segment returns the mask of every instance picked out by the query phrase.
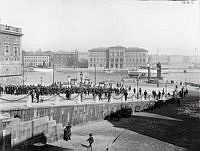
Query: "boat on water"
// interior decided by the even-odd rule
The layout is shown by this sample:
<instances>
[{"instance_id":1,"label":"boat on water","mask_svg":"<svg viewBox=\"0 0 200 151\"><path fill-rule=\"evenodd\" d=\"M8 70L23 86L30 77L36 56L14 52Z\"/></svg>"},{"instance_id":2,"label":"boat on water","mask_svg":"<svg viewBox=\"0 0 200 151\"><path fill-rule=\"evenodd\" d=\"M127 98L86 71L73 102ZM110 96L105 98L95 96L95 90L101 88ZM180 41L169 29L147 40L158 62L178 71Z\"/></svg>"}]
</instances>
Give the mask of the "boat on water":
<instances>
[{"instance_id":1,"label":"boat on water","mask_svg":"<svg viewBox=\"0 0 200 151\"><path fill-rule=\"evenodd\" d=\"M128 70L128 76L135 77L139 76L142 77L147 77L148 75L148 69L131 69L133 70ZM156 76L157 74L157 70L156 69L152 69L150 70L151 76ZM163 70L162 69L161 74L167 74L170 72L167 70Z\"/></svg>"},{"instance_id":2,"label":"boat on water","mask_svg":"<svg viewBox=\"0 0 200 151\"><path fill-rule=\"evenodd\" d=\"M34 68L33 70L37 72L53 72L53 68Z\"/></svg>"},{"instance_id":3,"label":"boat on water","mask_svg":"<svg viewBox=\"0 0 200 151\"><path fill-rule=\"evenodd\" d=\"M51 68L46 68L32 67L28 67L23 69L25 70L23 71L30 72L53 72L53 69Z\"/></svg>"},{"instance_id":4,"label":"boat on water","mask_svg":"<svg viewBox=\"0 0 200 151\"><path fill-rule=\"evenodd\" d=\"M27 67L22 69L26 72L34 72L34 71L33 67Z\"/></svg>"},{"instance_id":5,"label":"boat on water","mask_svg":"<svg viewBox=\"0 0 200 151\"><path fill-rule=\"evenodd\" d=\"M104 72L109 74L115 72L113 70L109 69L104 69Z\"/></svg>"},{"instance_id":6,"label":"boat on water","mask_svg":"<svg viewBox=\"0 0 200 151\"><path fill-rule=\"evenodd\" d=\"M131 69L133 70L128 70L128 76L131 77L139 77L137 76L143 77L147 77L148 73L144 70L146 69Z\"/></svg>"}]
</instances>

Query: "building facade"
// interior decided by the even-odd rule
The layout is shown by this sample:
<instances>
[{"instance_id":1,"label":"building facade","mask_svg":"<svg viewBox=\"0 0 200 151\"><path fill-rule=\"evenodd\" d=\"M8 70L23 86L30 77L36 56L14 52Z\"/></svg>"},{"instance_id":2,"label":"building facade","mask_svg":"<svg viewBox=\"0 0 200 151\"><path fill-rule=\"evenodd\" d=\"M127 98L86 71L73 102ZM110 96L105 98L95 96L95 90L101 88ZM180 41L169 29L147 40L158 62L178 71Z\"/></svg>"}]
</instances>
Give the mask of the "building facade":
<instances>
[{"instance_id":1,"label":"building facade","mask_svg":"<svg viewBox=\"0 0 200 151\"><path fill-rule=\"evenodd\" d=\"M23 36L21 28L18 28L10 26L0 24L0 81L2 85L7 84L21 84L22 72L22 58L21 37Z\"/></svg>"},{"instance_id":2,"label":"building facade","mask_svg":"<svg viewBox=\"0 0 200 151\"><path fill-rule=\"evenodd\" d=\"M88 68L93 68L95 67L101 69L107 68L108 64L108 48L104 48L103 47L99 48L95 48L90 50L88 50Z\"/></svg>"},{"instance_id":3,"label":"building facade","mask_svg":"<svg viewBox=\"0 0 200 151\"><path fill-rule=\"evenodd\" d=\"M124 64L125 68L127 68L128 69L140 66L147 66L148 60L148 51L144 49L135 47L130 47L132 48L127 48L125 52L125 66Z\"/></svg>"},{"instance_id":4,"label":"building facade","mask_svg":"<svg viewBox=\"0 0 200 151\"><path fill-rule=\"evenodd\" d=\"M128 48L120 46L113 46L115 47L101 48L97 48L89 50L88 51L88 66L89 68L93 68L96 66L97 69L102 69L121 70L125 69L128 70L131 68L137 67L140 66L146 66L148 62L148 51L144 49L134 47L130 48Z\"/></svg>"},{"instance_id":5,"label":"building facade","mask_svg":"<svg viewBox=\"0 0 200 151\"><path fill-rule=\"evenodd\" d=\"M51 65L50 58L51 60L51 52L44 52L40 51L32 52L33 51L29 52L23 51L23 63L24 67L50 67Z\"/></svg>"},{"instance_id":6,"label":"building facade","mask_svg":"<svg viewBox=\"0 0 200 151\"><path fill-rule=\"evenodd\" d=\"M58 52L54 52L52 55L52 64L54 64L54 66L61 67L77 67L78 61L78 51L72 52L66 52L60 51Z\"/></svg>"},{"instance_id":7,"label":"building facade","mask_svg":"<svg viewBox=\"0 0 200 151\"><path fill-rule=\"evenodd\" d=\"M107 67L109 68L107 69L111 69L115 70L120 69L124 69L125 65L126 67L125 62L125 53L126 49L125 47L117 46L115 47L109 47L108 50L108 60L109 62Z\"/></svg>"}]
</instances>

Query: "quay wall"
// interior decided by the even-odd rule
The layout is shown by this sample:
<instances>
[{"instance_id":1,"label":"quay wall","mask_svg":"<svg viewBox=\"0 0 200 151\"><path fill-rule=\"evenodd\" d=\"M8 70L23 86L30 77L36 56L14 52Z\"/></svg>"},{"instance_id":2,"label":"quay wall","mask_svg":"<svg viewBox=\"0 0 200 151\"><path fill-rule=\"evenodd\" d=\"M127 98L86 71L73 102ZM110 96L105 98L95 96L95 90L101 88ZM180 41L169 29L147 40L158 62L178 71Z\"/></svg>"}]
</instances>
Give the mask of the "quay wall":
<instances>
[{"instance_id":1,"label":"quay wall","mask_svg":"<svg viewBox=\"0 0 200 151\"><path fill-rule=\"evenodd\" d=\"M119 110L123 107L128 107L132 109L134 113L135 109L140 110L146 109L155 104L151 101L139 101L137 102L129 102L113 103L91 104L74 105L64 106L35 107L23 108L6 110L0 111L4 114L10 114L10 119L7 118L3 120L0 119L0 146L1 144L0 150L4 150L3 151L16 146L22 146L26 145L33 144L39 141L40 142L44 141L44 137L46 139L46 143L50 143L62 139L63 135L63 127L69 123L72 125L75 125L89 122L90 121L101 120L103 119L112 112Z\"/></svg>"},{"instance_id":2,"label":"quay wall","mask_svg":"<svg viewBox=\"0 0 200 151\"><path fill-rule=\"evenodd\" d=\"M112 112L114 112L120 109L125 106L132 108L133 111L135 111L135 106L140 106L140 110L146 109L147 108L155 102L151 101L138 101L136 102L132 102L112 103L90 104L86 104L62 106L57 106L39 107L19 108L7 110L3 110L0 112L5 113L9 113L11 117L16 117L16 116L22 120L23 121L28 121L36 119L42 117L48 116L50 120L54 120L58 123L62 123L65 127L69 122L71 125L75 125L88 122L88 121L92 121L104 119L104 117L108 115Z\"/></svg>"}]
</instances>

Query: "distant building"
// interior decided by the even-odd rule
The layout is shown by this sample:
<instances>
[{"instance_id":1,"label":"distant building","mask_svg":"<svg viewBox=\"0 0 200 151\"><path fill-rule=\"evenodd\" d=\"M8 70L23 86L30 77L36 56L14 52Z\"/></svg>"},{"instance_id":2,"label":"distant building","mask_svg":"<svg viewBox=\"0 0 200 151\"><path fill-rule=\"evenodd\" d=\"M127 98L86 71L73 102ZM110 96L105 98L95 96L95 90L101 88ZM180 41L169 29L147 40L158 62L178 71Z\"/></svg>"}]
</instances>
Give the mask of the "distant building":
<instances>
[{"instance_id":1,"label":"distant building","mask_svg":"<svg viewBox=\"0 0 200 151\"><path fill-rule=\"evenodd\" d=\"M127 48L125 52L125 63L124 67L127 68L131 68L141 66L147 66L148 60L148 51L144 49L135 47L131 47L133 48Z\"/></svg>"},{"instance_id":2,"label":"distant building","mask_svg":"<svg viewBox=\"0 0 200 151\"><path fill-rule=\"evenodd\" d=\"M0 24L0 83L4 85L5 84L21 84L22 72L22 59L21 44L22 30L23 29L10 26Z\"/></svg>"},{"instance_id":3,"label":"distant building","mask_svg":"<svg viewBox=\"0 0 200 151\"><path fill-rule=\"evenodd\" d=\"M142 66L146 66L148 61L148 51L144 49L134 47L130 48L128 48L120 46L113 46L115 47L111 47L105 48L105 47L90 49L92 50L88 50L88 62L89 68L93 68L96 66L97 69L110 69L114 70L127 69L127 70L134 67Z\"/></svg>"},{"instance_id":4,"label":"distant building","mask_svg":"<svg viewBox=\"0 0 200 151\"><path fill-rule=\"evenodd\" d=\"M108 48L100 47L101 48L96 48L89 50L88 51L88 68L94 68L96 65L96 68L103 69L108 67L109 66L109 62L108 58L109 60L108 53Z\"/></svg>"},{"instance_id":5,"label":"distant building","mask_svg":"<svg viewBox=\"0 0 200 151\"><path fill-rule=\"evenodd\" d=\"M171 58L167 55L149 55L149 62L154 65L155 65L159 62L162 64L169 64L169 59Z\"/></svg>"},{"instance_id":6,"label":"distant building","mask_svg":"<svg viewBox=\"0 0 200 151\"><path fill-rule=\"evenodd\" d=\"M170 55L169 58L169 64L179 64L184 63L184 62L185 58L184 60L185 56L177 55Z\"/></svg>"},{"instance_id":7,"label":"distant building","mask_svg":"<svg viewBox=\"0 0 200 151\"><path fill-rule=\"evenodd\" d=\"M119 69L124 69L122 68L126 67L126 62L125 64L126 56L125 51L128 50L124 47L120 46L117 46L113 47L109 47L108 50L108 56L107 61L109 62L107 68L110 69L116 70Z\"/></svg>"},{"instance_id":8,"label":"distant building","mask_svg":"<svg viewBox=\"0 0 200 151\"><path fill-rule=\"evenodd\" d=\"M78 52L78 59L79 61L84 60L88 60L88 52Z\"/></svg>"},{"instance_id":9,"label":"distant building","mask_svg":"<svg viewBox=\"0 0 200 151\"><path fill-rule=\"evenodd\" d=\"M52 62L55 66L60 67L77 67L78 61L78 51L73 52L69 52L59 51L58 52L54 52L52 56Z\"/></svg>"},{"instance_id":10,"label":"distant building","mask_svg":"<svg viewBox=\"0 0 200 151\"><path fill-rule=\"evenodd\" d=\"M51 60L51 54L50 50L49 52L36 51L37 52L30 51L32 52L23 51L23 61L24 67L50 67L51 65L50 58Z\"/></svg>"},{"instance_id":11,"label":"distant building","mask_svg":"<svg viewBox=\"0 0 200 151\"><path fill-rule=\"evenodd\" d=\"M78 52L78 67L81 68L88 68L88 52Z\"/></svg>"}]
</instances>

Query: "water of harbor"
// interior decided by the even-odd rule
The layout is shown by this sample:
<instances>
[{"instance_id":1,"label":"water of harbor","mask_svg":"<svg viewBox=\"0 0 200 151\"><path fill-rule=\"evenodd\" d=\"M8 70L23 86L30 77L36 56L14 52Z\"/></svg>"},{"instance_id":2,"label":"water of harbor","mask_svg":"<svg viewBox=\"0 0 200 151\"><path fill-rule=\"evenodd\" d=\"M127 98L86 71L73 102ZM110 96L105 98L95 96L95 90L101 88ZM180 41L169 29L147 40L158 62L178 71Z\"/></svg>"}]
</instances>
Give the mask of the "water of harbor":
<instances>
[{"instance_id":1,"label":"water of harbor","mask_svg":"<svg viewBox=\"0 0 200 151\"><path fill-rule=\"evenodd\" d=\"M123 77L128 77L128 74L125 72L110 73L98 72L95 73L94 71L89 71L85 69L81 69L75 70L71 69L63 72L54 72L54 81L57 82L67 82L69 75L72 80L73 78L78 80L79 83L80 79L80 74L82 71L83 75L83 79L87 77L88 78L94 83L95 79L95 74L96 76L96 82L107 81L121 81ZM200 70L196 69L188 69L186 73L183 72L183 70L172 70L167 74L163 74L164 79L176 81L180 82L187 82L200 83ZM24 76L25 84L37 84L48 85L52 84L53 80L53 72L25 72Z\"/></svg>"}]
</instances>

